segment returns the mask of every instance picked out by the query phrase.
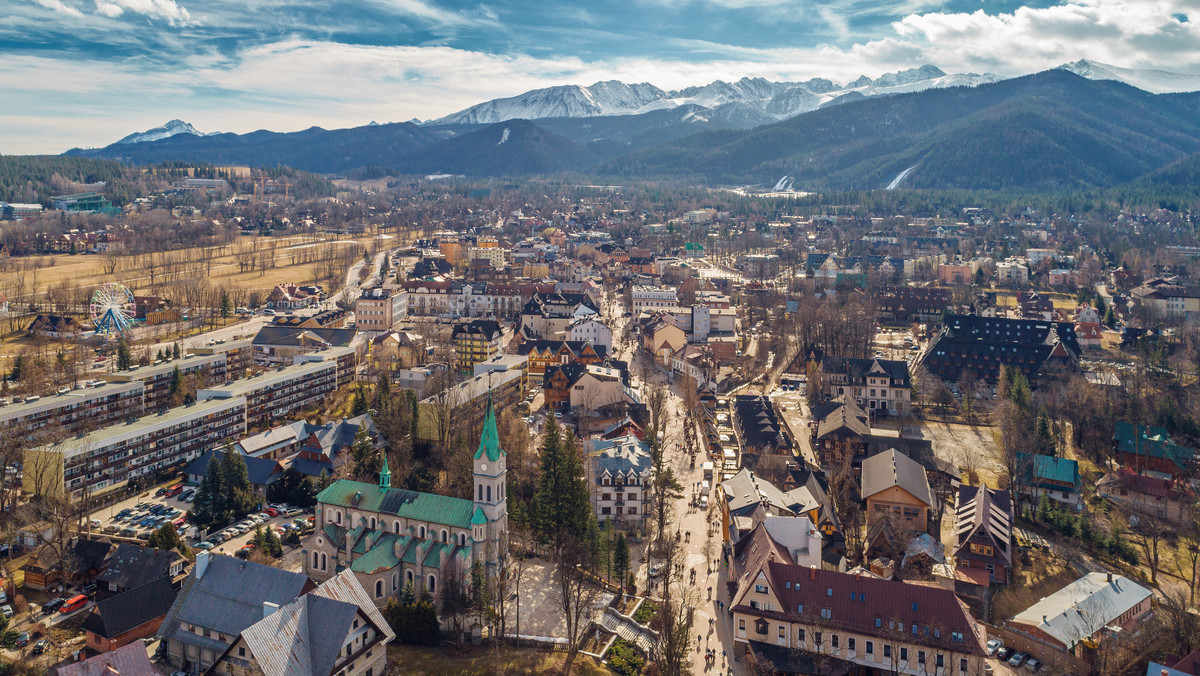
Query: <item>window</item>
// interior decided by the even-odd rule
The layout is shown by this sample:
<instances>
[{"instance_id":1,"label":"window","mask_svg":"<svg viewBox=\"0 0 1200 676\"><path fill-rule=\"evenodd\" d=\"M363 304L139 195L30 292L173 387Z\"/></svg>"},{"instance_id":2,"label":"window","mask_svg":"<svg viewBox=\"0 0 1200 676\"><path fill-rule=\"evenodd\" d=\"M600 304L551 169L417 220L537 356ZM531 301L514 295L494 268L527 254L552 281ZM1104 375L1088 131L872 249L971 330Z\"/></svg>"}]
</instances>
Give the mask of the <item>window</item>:
<instances>
[{"instance_id":1,"label":"window","mask_svg":"<svg viewBox=\"0 0 1200 676\"><path fill-rule=\"evenodd\" d=\"M738 625L738 629L740 632L744 632L746 627L745 626L745 619L743 618L739 618Z\"/></svg>"},{"instance_id":2,"label":"window","mask_svg":"<svg viewBox=\"0 0 1200 676\"><path fill-rule=\"evenodd\" d=\"M849 651L856 651L856 639L853 637L848 637L847 647Z\"/></svg>"},{"instance_id":3,"label":"window","mask_svg":"<svg viewBox=\"0 0 1200 676\"><path fill-rule=\"evenodd\" d=\"M804 608L803 604L798 604L797 609L797 613L799 614L803 614L804 610Z\"/></svg>"},{"instance_id":4,"label":"window","mask_svg":"<svg viewBox=\"0 0 1200 676\"><path fill-rule=\"evenodd\" d=\"M874 645L873 641L865 641L865 654L873 656L874 652Z\"/></svg>"},{"instance_id":5,"label":"window","mask_svg":"<svg viewBox=\"0 0 1200 676\"><path fill-rule=\"evenodd\" d=\"M786 629L784 625L780 625L778 628L778 638L782 640L786 640Z\"/></svg>"},{"instance_id":6,"label":"window","mask_svg":"<svg viewBox=\"0 0 1200 676\"><path fill-rule=\"evenodd\" d=\"M944 666L944 655L941 653L937 653L936 660L935 664L938 669L942 669Z\"/></svg>"},{"instance_id":7,"label":"window","mask_svg":"<svg viewBox=\"0 0 1200 676\"><path fill-rule=\"evenodd\" d=\"M765 585L757 584L755 586L755 593L767 593L768 589Z\"/></svg>"},{"instance_id":8,"label":"window","mask_svg":"<svg viewBox=\"0 0 1200 676\"><path fill-rule=\"evenodd\" d=\"M959 668L960 672L966 673L968 670L968 660L965 658L960 658L960 663Z\"/></svg>"},{"instance_id":9,"label":"window","mask_svg":"<svg viewBox=\"0 0 1200 676\"><path fill-rule=\"evenodd\" d=\"M375 594L376 598L382 597L383 593L383 584L382 580L377 580L375 586Z\"/></svg>"},{"instance_id":10,"label":"window","mask_svg":"<svg viewBox=\"0 0 1200 676\"><path fill-rule=\"evenodd\" d=\"M827 591L827 596L831 596L830 597L833 595L833 591L832 588L828 588Z\"/></svg>"},{"instance_id":11,"label":"window","mask_svg":"<svg viewBox=\"0 0 1200 676\"><path fill-rule=\"evenodd\" d=\"M892 649L891 645L885 644L883 647L883 654L884 658L892 658Z\"/></svg>"},{"instance_id":12,"label":"window","mask_svg":"<svg viewBox=\"0 0 1200 676\"><path fill-rule=\"evenodd\" d=\"M239 645L238 652L238 656L241 657L245 657L245 648L240 646Z\"/></svg>"},{"instance_id":13,"label":"window","mask_svg":"<svg viewBox=\"0 0 1200 676\"><path fill-rule=\"evenodd\" d=\"M900 647L900 658L903 662L908 660L908 652L909 652L907 647Z\"/></svg>"},{"instance_id":14,"label":"window","mask_svg":"<svg viewBox=\"0 0 1200 676\"><path fill-rule=\"evenodd\" d=\"M797 640L798 644L804 644L806 640L806 632L804 628L797 628Z\"/></svg>"},{"instance_id":15,"label":"window","mask_svg":"<svg viewBox=\"0 0 1200 676\"><path fill-rule=\"evenodd\" d=\"M836 634L831 634L831 647L835 649L839 648L839 636Z\"/></svg>"},{"instance_id":16,"label":"window","mask_svg":"<svg viewBox=\"0 0 1200 676\"><path fill-rule=\"evenodd\" d=\"M431 594L435 592L436 584L436 580L434 575L430 575L428 579L428 590Z\"/></svg>"},{"instance_id":17,"label":"window","mask_svg":"<svg viewBox=\"0 0 1200 676\"><path fill-rule=\"evenodd\" d=\"M951 639L956 642L963 642L963 634L960 632L951 632Z\"/></svg>"},{"instance_id":18,"label":"window","mask_svg":"<svg viewBox=\"0 0 1200 676\"><path fill-rule=\"evenodd\" d=\"M926 660L926 654L924 650L920 650L918 653L918 664L925 664Z\"/></svg>"},{"instance_id":19,"label":"window","mask_svg":"<svg viewBox=\"0 0 1200 676\"><path fill-rule=\"evenodd\" d=\"M878 618L875 618L875 627L880 629L882 625L882 621L880 617L876 617Z\"/></svg>"},{"instance_id":20,"label":"window","mask_svg":"<svg viewBox=\"0 0 1200 676\"><path fill-rule=\"evenodd\" d=\"M821 617L827 619L831 618L831 610L828 608L821 608Z\"/></svg>"}]
</instances>

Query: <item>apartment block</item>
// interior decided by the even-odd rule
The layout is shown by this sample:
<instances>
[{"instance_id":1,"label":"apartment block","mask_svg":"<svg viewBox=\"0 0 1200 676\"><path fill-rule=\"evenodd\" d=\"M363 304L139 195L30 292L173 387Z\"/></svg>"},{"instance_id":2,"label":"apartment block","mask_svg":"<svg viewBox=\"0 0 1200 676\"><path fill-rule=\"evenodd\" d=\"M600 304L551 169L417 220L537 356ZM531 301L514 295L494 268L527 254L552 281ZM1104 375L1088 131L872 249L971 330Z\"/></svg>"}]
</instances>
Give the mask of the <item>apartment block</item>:
<instances>
[{"instance_id":1,"label":"apartment block","mask_svg":"<svg viewBox=\"0 0 1200 676\"><path fill-rule=\"evenodd\" d=\"M114 383L101 382L48 397L29 397L22 403L0 408L0 431L27 439L44 434L76 434L123 421L143 415L145 385L141 381Z\"/></svg>"},{"instance_id":2,"label":"apartment block","mask_svg":"<svg viewBox=\"0 0 1200 676\"><path fill-rule=\"evenodd\" d=\"M214 354L192 355L181 359L163 362L141 367L134 366L130 370L101 375L103 379L111 383L126 383L140 381L145 385L144 406L146 411L156 411L170 406L169 399L169 388L174 373L177 368L185 379L194 375L198 382L198 388L226 381L226 356L223 352Z\"/></svg>"},{"instance_id":3,"label":"apartment block","mask_svg":"<svg viewBox=\"0 0 1200 676\"><path fill-rule=\"evenodd\" d=\"M390 331L393 324L407 315L407 294L400 288L390 288L386 286L378 286L371 288L366 288L355 302L354 310L356 326L359 331Z\"/></svg>"},{"instance_id":4,"label":"apartment block","mask_svg":"<svg viewBox=\"0 0 1200 676\"><path fill-rule=\"evenodd\" d=\"M198 390L197 397L201 402L217 399L224 400L244 400L246 423L251 426L269 423L305 409L316 407L325 397L336 389L338 377L338 363L332 360L305 362L279 368L228 384L222 387Z\"/></svg>"},{"instance_id":5,"label":"apartment block","mask_svg":"<svg viewBox=\"0 0 1200 676\"><path fill-rule=\"evenodd\" d=\"M209 355L224 354L226 362L225 377L229 380L235 380L247 376L254 363L254 346L250 340L241 340L237 341L218 341L208 346L192 348L191 352L196 355Z\"/></svg>"},{"instance_id":6,"label":"apartment block","mask_svg":"<svg viewBox=\"0 0 1200 676\"><path fill-rule=\"evenodd\" d=\"M63 442L30 449L24 453L26 487L36 494L60 496L67 492L74 497L105 492L124 485L130 480L164 469L179 466L246 433L246 399L241 396L199 402L139 418L124 424L110 426Z\"/></svg>"}]
</instances>

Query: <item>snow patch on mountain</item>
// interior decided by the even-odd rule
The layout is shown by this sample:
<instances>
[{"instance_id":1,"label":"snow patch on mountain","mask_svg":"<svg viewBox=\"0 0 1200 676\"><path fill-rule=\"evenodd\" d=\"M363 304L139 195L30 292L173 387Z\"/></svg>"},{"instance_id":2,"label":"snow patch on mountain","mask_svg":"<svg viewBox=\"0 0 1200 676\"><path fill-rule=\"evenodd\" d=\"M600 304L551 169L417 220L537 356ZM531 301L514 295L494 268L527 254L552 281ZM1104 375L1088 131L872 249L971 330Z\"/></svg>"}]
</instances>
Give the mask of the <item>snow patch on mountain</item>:
<instances>
[{"instance_id":1,"label":"snow patch on mountain","mask_svg":"<svg viewBox=\"0 0 1200 676\"><path fill-rule=\"evenodd\" d=\"M509 127L505 127L502 132L501 137L496 146L502 145L508 141L510 136L511 130Z\"/></svg>"},{"instance_id":2,"label":"snow patch on mountain","mask_svg":"<svg viewBox=\"0 0 1200 676\"><path fill-rule=\"evenodd\" d=\"M1200 75L1179 73L1160 70L1122 68L1085 59L1081 59L1058 67L1086 78L1096 80L1113 80L1123 82L1139 89L1154 93L1176 93L1200 91Z\"/></svg>"},{"instance_id":3,"label":"snow patch on mountain","mask_svg":"<svg viewBox=\"0 0 1200 676\"><path fill-rule=\"evenodd\" d=\"M648 83L628 84L618 81L602 81L589 86L567 85L533 90L517 96L491 100L433 121L428 124L491 124L511 119L572 118L614 115L631 115L691 105L706 108L735 125L749 127L789 118L814 110L849 93L872 96L912 92L935 87L969 86L998 81L994 75L947 74L932 64L883 75L873 80L865 75L843 86L823 77L801 82L776 82L760 78L746 77L734 82L720 80L704 85L666 91Z\"/></svg>"},{"instance_id":4,"label":"snow patch on mountain","mask_svg":"<svg viewBox=\"0 0 1200 676\"><path fill-rule=\"evenodd\" d=\"M143 132L131 134L116 142L127 144L156 141L180 134L187 134L201 136L205 135L189 123L178 119L174 119L161 126Z\"/></svg>"}]
</instances>

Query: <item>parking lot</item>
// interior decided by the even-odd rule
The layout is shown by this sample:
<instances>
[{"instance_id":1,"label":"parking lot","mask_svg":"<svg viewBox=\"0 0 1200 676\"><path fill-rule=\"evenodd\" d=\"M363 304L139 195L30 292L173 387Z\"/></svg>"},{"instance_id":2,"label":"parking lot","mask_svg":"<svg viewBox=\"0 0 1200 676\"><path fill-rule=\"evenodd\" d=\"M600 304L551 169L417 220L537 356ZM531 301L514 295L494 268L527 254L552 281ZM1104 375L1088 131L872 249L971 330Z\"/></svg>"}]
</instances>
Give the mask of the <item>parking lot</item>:
<instances>
[{"instance_id":1,"label":"parking lot","mask_svg":"<svg viewBox=\"0 0 1200 676\"><path fill-rule=\"evenodd\" d=\"M187 545L226 554L234 554L252 539L256 525L279 530L300 529L294 522L309 515L296 508L277 510L275 515L263 512L247 515L247 519L221 531L222 535L210 534L208 540L202 540L194 527L187 525L185 515L192 505L188 500L194 500L194 487L185 487L176 494L163 494L164 488L145 492L91 514L90 525L94 532L113 537L133 539L144 542L156 530L166 523L173 523Z\"/></svg>"}]
</instances>

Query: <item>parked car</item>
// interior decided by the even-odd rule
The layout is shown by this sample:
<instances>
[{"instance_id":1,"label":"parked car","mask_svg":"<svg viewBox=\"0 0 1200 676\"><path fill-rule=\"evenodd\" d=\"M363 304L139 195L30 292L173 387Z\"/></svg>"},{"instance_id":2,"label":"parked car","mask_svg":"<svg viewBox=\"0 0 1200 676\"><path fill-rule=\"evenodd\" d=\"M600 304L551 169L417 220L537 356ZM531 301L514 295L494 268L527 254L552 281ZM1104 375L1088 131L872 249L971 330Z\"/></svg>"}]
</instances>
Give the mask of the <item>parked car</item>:
<instances>
[{"instance_id":1,"label":"parked car","mask_svg":"<svg viewBox=\"0 0 1200 676\"><path fill-rule=\"evenodd\" d=\"M1043 664L1036 658L1030 657L1025 663L1025 668L1031 672L1035 672L1039 671Z\"/></svg>"},{"instance_id":2,"label":"parked car","mask_svg":"<svg viewBox=\"0 0 1200 676\"><path fill-rule=\"evenodd\" d=\"M1004 647L1003 646L997 651L996 656L1000 661L1006 661L1014 654L1014 650L1012 648Z\"/></svg>"},{"instance_id":3,"label":"parked car","mask_svg":"<svg viewBox=\"0 0 1200 676\"><path fill-rule=\"evenodd\" d=\"M213 549L215 545L209 541L203 541L194 545L194 549L199 549L203 551L207 551Z\"/></svg>"},{"instance_id":4,"label":"parked car","mask_svg":"<svg viewBox=\"0 0 1200 676\"><path fill-rule=\"evenodd\" d=\"M991 656L995 654L1003 645L1002 641L998 639L992 639L987 642L986 647L986 651L987 655Z\"/></svg>"},{"instance_id":5,"label":"parked car","mask_svg":"<svg viewBox=\"0 0 1200 676\"><path fill-rule=\"evenodd\" d=\"M1009 665L1014 667L1018 667L1022 665L1029 656L1028 653L1022 651L1015 654L1008 660Z\"/></svg>"},{"instance_id":6,"label":"parked car","mask_svg":"<svg viewBox=\"0 0 1200 676\"><path fill-rule=\"evenodd\" d=\"M32 650L32 654L39 655L44 653L48 647L49 643L48 639L43 638L37 642L34 646Z\"/></svg>"},{"instance_id":7,"label":"parked car","mask_svg":"<svg viewBox=\"0 0 1200 676\"><path fill-rule=\"evenodd\" d=\"M65 603L65 599L60 597L53 598L42 604L41 609L44 614L49 614L58 610Z\"/></svg>"},{"instance_id":8,"label":"parked car","mask_svg":"<svg viewBox=\"0 0 1200 676\"><path fill-rule=\"evenodd\" d=\"M81 594L89 595L89 596L96 592L97 588L97 584L93 582L85 585L79 589Z\"/></svg>"},{"instance_id":9,"label":"parked car","mask_svg":"<svg viewBox=\"0 0 1200 676\"><path fill-rule=\"evenodd\" d=\"M14 612L11 606L7 604L3 604L5 605L0 605L0 614L3 614L5 618L10 618L13 616Z\"/></svg>"},{"instance_id":10,"label":"parked car","mask_svg":"<svg viewBox=\"0 0 1200 676\"><path fill-rule=\"evenodd\" d=\"M28 632L20 632L16 638L15 647L22 647L27 646L30 642L30 636Z\"/></svg>"},{"instance_id":11,"label":"parked car","mask_svg":"<svg viewBox=\"0 0 1200 676\"><path fill-rule=\"evenodd\" d=\"M268 507L264 512L270 517L275 517L279 515L280 511L272 507Z\"/></svg>"}]
</instances>

